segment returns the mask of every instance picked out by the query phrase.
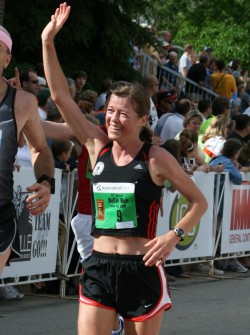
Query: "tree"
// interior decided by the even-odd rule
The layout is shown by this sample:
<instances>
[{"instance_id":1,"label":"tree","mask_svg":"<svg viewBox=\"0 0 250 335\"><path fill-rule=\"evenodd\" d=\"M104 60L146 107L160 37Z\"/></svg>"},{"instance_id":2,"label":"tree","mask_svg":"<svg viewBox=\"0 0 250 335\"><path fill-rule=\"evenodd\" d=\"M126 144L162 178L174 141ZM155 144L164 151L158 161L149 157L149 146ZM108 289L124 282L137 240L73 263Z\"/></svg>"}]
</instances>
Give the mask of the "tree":
<instances>
[{"instance_id":1,"label":"tree","mask_svg":"<svg viewBox=\"0 0 250 335\"><path fill-rule=\"evenodd\" d=\"M3 25L4 14L5 4L5 0L1 0L0 5L0 25Z\"/></svg>"},{"instance_id":2,"label":"tree","mask_svg":"<svg viewBox=\"0 0 250 335\"><path fill-rule=\"evenodd\" d=\"M85 70L88 74L88 82L90 86L97 87L101 80L108 77L117 80L134 80L138 75L129 65L128 61L131 50L131 43L138 41L143 44L148 38L148 32L136 23L136 19L151 4L146 0L135 0L131 1L123 0L93 0L89 1L81 0L71 0L70 4L72 7L70 17L62 30L56 38L55 42L59 58L66 75L71 76L73 71L78 70ZM11 66L23 64L36 64L42 61L41 42L40 37L42 30L49 20L51 15L61 1L41 0L25 0L21 1L9 0L6 2L5 17L5 26L10 32L14 42L13 50L14 58Z\"/></svg>"},{"instance_id":3,"label":"tree","mask_svg":"<svg viewBox=\"0 0 250 335\"><path fill-rule=\"evenodd\" d=\"M171 31L174 37L174 41L182 46L185 44L190 43L194 45L196 51L201 50L204 46L208 45L212 47L216 56L227 61L235 58L240 59L245 66L250 66L249 53L248 37L250 33L250 24L249 20L250 8L250 4L249 0L234 0L230 1L224 0L219 1L215 0L206 1L202 0L178 0L180 1L170 0L166 1L159 0L152 2L154 7L152 11L154 19L159 29L165 30L167 29Z\"/></svg>"}]
</instances>

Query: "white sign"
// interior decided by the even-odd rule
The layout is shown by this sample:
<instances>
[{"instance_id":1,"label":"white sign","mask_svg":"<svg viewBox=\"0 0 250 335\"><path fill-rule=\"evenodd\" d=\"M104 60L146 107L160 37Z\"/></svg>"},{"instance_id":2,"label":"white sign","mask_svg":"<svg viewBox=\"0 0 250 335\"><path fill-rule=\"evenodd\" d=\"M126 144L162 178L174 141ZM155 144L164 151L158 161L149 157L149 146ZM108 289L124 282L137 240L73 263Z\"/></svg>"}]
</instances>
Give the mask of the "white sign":
<instances>
[{"instance_id":1,"label":"white sign","mask_svg":"<svg viewBox=\"0 0 250 335\"><path fill-rule=\"evenodd\" d=\"M208 209L201 219L196 225L192 231L185 236L184 241L178 243L168 259L170 260L197 257L209 257L213 255L213 249L215 237L215 230L213 226L213 210L214 188L214 173L206 174L202 172L195 172L193 178L195 183L205 196L208 202ZM165 189L164 192L164 214L162 218L159 212L157 231L157 236L165 234L176 225L185 214L188 207L189 202L178 192L171 193L171 192Z\"/></svg>"},{"instance_id":2,"label":"white sign","mask_svg":"<svg viewBox=\"0 0 250 335\"><path fill-rule=\"evenodd\" d=\"M14 172L14 203L16 208L16 212L18 225L18 231L20 238L20 243L21 259L14 259L10 264L10 266L6 266L1 276L2 278L11 277L15 277L55 272L57 248L58 234L59 207L61 180L61 170L57 169L55 171L56 185L55 195L51 195L49 206L43 214L36 216L31 216L25 206L25 201L29 194L26 189L26 187L32 185L35 181L35 177L32 168L21 168L20 172Z\"/></svg>"},{"instance_id":3,"label":"white sign","mask_svg":"<svg viewBox=\"0 0 250 335\"><path fill-rule=\"evenodd\" d=\"M224 203L223 207L222 228L221 251L222 254L227 253L231 253L249 251L250 249L250 182L246 181L241 185L233 185L227 176L225 180Z\"/></svg>"}]
</instances>

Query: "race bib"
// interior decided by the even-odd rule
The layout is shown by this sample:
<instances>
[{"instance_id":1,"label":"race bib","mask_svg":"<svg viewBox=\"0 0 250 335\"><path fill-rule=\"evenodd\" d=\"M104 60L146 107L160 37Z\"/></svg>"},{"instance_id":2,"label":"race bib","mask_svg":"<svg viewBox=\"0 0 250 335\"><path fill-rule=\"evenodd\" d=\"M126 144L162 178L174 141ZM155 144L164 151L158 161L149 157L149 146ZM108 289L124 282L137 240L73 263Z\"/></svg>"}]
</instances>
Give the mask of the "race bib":
<instances>
[{"instance_id":1,"label":"race bib","mask_svg":"<svg viewBox=\"0 0 250 335\"><path fill-rule=\"evenodd\" d=\"M118 229L133 228L137 227L137 221L135 201L135 185L132 183L97 183L93 185L93 189L96 212L95 225L97 228L108 229Z\"/></svg>"}]
</instances>

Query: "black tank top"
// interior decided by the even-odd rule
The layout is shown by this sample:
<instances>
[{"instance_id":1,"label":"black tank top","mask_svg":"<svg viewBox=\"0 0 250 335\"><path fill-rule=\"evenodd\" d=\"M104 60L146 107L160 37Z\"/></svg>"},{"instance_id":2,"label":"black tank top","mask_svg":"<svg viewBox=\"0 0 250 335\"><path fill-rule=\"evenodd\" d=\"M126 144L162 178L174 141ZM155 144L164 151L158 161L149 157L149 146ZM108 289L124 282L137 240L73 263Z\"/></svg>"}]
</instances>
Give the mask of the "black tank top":
<instances>
[{"instance_id":1,"label":"black tank top","mask_svg":"<svg viewBox=\"0 0 250 335\"><path fill-rule=\"evenodd\" d=\"M15 117L14 112L14 102L16 93L16 89L9 87L8 88L5 96L0 104L0 205L3 205L13 200L13 166L18 147L17 136L17 129Z\"/></svg>"},{"instance_id":2,"label":"black tank top","mask_svg":"<svg viewBox=\"0 0 250 335\"><path fill-rule=\"evenodd\" d=\"M152 180L148 168L148 155L152 144L144 144L139 152L132 162L125 166L116 166L113 160L112 151L112 141L102 149L99 155L93 172L91 189L92 193L93 217L92 234L96 235L117 236L142 237L151 239L155 237L159 207L162 187L156 185Z\"/></svg>"}]
</instances>

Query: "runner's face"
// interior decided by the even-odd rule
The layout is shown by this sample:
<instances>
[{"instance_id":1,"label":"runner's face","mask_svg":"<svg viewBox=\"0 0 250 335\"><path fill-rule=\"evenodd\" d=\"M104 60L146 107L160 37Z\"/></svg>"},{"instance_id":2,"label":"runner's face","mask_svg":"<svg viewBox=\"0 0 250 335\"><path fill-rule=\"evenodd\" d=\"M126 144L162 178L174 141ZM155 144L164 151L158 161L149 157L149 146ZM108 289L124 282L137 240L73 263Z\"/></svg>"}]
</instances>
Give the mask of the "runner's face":
<instances>
[{"instance_id":1,"label":"runner's face","mask_svg":"<svg viewBox=\"0 0 250 335\"><path fill-rule=\"evenodd\" d=\"M7 67L10 62L11 58L11 54L10 54L6 45L1 41L0 42L0 70L2 75L3 69L5 69Z\"/></svg>"},{"instance_id":2,"label":"runner's face","mask_svg":"<svg viewBox=\"0 0 250 335\"><path fill-rule=\"evenodd\" d=\"M130 100L126 98L120 97L115 96L117 95L112 94L107 108L106 117L106 124L109 138L113 140L120 141L126 141L131 138L138 139L140 130L143 125L147 122L147 115L139 118L134 110L133 106Z\"/></svg>"}]
</instances>

